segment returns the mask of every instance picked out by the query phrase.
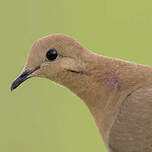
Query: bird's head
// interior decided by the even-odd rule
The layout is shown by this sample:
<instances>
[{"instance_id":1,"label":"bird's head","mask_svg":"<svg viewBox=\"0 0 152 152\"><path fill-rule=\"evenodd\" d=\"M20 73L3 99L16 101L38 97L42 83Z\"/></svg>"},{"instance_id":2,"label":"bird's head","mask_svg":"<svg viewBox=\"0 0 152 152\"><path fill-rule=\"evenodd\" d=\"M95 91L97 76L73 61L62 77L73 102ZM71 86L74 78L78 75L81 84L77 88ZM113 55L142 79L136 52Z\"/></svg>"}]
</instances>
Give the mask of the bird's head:
<instances>
[{"instance_id":1,"label":"bird's head","mask_svg":"<svg viewBox=\"0 0 152 152\"><path fill-rule=\"evenodd\" d=\"M54 34L42 38L35 42L30 50L25 66L22 72L12 84L11 89L12 90L13 90L18 87L21 83L28 79L32 77L41 77L48 78L58 83L62 84L67 83L71 83L72 79L78 79L83 76L81 75L85 75L87 74L86 63L89 58L90 54L87 50L87 49L83 47L75 40L68 36L61 34Z\"/></svg>"}]
</instances>

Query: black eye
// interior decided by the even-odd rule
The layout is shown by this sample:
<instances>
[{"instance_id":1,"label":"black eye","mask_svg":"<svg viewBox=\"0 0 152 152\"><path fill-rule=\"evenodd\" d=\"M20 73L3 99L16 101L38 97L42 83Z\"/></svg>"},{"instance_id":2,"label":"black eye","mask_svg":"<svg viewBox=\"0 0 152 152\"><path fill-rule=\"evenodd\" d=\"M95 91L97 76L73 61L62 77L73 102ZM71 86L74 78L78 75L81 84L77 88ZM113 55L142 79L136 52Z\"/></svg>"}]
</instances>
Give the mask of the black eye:
<instances>
[{"instance_id":1,"label":"black eye","mask_svg":"<svg viewBox=\"0 0 152 152\"><path fill-rule=\"evenodd\" d=\"M57 58L58 54L56 50L57 49L52 48L54 49L50 49L46 54L46 58L51 61L55 60Z\"/></svg>"}]
</instances>

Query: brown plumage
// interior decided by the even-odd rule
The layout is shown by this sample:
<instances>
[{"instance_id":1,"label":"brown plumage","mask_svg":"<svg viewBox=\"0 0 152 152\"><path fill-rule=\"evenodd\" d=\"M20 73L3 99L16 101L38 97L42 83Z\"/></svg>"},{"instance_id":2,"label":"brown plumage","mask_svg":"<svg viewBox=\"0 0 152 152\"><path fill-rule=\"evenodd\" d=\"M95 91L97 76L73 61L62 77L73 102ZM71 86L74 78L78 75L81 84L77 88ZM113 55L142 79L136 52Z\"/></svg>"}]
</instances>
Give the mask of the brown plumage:
<instances>
[{"instance_id":1,"label":"brown plumage","mask_svg":"<svg viewBox=\"0 0 152 152\"><path fill-rule=\"evenodd\" d=\"M152 152L152 68L149 66L142 65L118 59L111 58L95 54L79 44L79 43L70 37L62 34L54 34L42 38L34 43L31 49L25 66L22 73L13 83L11 87L12 91L20 84L27 79L31 77L44 77L56 82L67 87L68 88L83 100L88 107L94 118L104 141L109 151L110 152Z\"/></svg>"}]
</instances>

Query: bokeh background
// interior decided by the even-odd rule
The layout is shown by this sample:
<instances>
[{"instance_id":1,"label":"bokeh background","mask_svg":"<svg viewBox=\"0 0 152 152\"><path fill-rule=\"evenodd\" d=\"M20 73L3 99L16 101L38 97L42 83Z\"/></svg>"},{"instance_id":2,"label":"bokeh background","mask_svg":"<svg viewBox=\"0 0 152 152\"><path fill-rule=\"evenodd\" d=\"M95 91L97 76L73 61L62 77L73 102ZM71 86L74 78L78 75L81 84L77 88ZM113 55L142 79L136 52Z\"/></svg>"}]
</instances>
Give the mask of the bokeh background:
<instances>
[{"instance_id":1,"label":"bokeh background","mask_svg":"<svg viewBox=\"0 0 152 152\"><path fill-rule=\"evenodd\" d=\"M37 78L29 80L19 88L13 92L9 91L11 83L20 72L25 64L27 54L33 42L43 36L54 33L63 33L68 34L75 38L82 44L95 52L106 56L115 57L144 64L152 65L152 0L94 0L92 1L72 0L15 0L11 1L5 0L0 0L0 63L0 152L87 152L106 152L102 139L99 134L98 130L89 111L82 101L67 89L49 81L49 80Z\"/></svg>"}]
</instances>

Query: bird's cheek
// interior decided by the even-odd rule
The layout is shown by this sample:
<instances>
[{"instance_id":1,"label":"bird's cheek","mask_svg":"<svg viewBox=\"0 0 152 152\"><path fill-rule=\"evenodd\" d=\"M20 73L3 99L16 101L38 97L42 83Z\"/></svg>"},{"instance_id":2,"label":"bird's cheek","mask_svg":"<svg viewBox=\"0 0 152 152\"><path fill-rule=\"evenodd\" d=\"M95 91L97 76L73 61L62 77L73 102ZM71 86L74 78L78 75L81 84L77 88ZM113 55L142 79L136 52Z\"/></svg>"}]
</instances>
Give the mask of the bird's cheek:
<instances>
[{"instance_id":1,"label":"bird's cheek","mask_svg":"<svg viewBox=\"0 0 152 152\"><path fill-rule=\"evenodd\" d=\"M34 76L38 77L49 78L52 74L53 70L52 67L47 64L43 64L40 66L40 70L35 73L34 72ZM52 70L51 71L51 69L52 69Z\"/></svg>"},{"instance_id":2,"label":"bird's cheek","mask_svg":"<svg viewBox=\"0 0 152 152\"><path fill-rule=\"evenodd\" d=\"M68 60L63 60L65 61L60 64L60 68L66 70L78 70L78 66L76 62L72 59L66 59Z\"/></svg>"}]
</instances>

